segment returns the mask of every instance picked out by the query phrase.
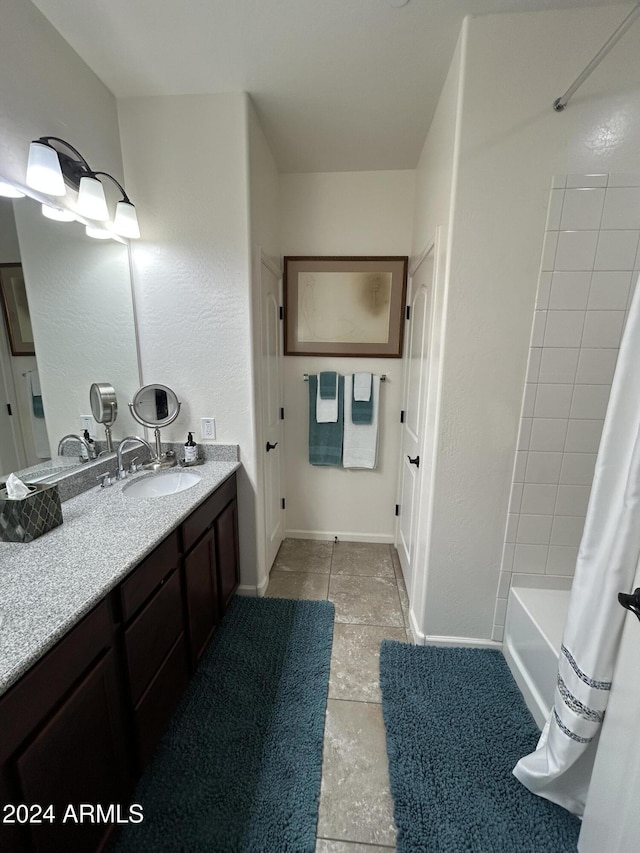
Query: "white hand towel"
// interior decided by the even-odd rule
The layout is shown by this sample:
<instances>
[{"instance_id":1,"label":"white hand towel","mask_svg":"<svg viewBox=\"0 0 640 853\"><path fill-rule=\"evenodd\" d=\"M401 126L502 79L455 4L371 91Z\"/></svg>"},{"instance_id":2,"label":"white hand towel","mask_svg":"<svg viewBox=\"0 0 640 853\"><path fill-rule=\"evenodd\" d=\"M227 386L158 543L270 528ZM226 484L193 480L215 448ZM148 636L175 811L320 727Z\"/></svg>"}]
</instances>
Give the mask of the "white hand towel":
<instances>
[{"instance_id":1,"label":"white hand towel","mask_svg":"<svg viewBox=\"0 0 640 853\"><path fill-rule=\"evenodd\" d=\"M353 424L351 417L352 379L351 375L346 375L344 381L344 425L343 448L343 468L355 468L374 469L377 463L379 394L380 386L380 376L373 376L372 386L373 402L373 415L371 424Z\"/></svg>"},{"instance_id":2,"label":"white hand towel","mask_svg":"<svg viewBox=\"0 0 640 853\"><path fill-rule=\"evenodd\" d=\"M372 386L372 374L364 372L353 373L354 378L353 395L354 400L357 401L368 402L370 398Z\"/></svg>"},{"instance_id":3,"label":"white hand towel","mask_svg":"<svg viewBox=\"0 0 640 853\"><path fill-rule=\"evenodd\" d=\"M320 392L320 382L318 377L316 401L316 423L335 423L338 419L338 396L337 392L334 399L322 399Z\"/></svg>"}]
</instances>

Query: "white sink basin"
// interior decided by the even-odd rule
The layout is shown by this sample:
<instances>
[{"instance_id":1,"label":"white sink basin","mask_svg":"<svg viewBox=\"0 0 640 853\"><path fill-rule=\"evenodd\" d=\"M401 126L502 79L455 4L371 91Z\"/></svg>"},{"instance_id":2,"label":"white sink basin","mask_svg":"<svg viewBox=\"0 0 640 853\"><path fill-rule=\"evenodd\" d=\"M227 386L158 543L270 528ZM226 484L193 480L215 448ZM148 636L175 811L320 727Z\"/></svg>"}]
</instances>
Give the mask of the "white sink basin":
<instances>
[{"instance_id":1,"label":"white sink basin","mask_svg":"<svg viewBox=\"0 0 640 853\"><path fill-rule=\"evenodd\" d=\"M141 498L158 497L176 494L190 488L200 482L201 476L195 472L176 470L171 470L152 474L143 478L133 481L125 485L123 489L123 494L128 497Z\"/></svg>"}]
</instances>

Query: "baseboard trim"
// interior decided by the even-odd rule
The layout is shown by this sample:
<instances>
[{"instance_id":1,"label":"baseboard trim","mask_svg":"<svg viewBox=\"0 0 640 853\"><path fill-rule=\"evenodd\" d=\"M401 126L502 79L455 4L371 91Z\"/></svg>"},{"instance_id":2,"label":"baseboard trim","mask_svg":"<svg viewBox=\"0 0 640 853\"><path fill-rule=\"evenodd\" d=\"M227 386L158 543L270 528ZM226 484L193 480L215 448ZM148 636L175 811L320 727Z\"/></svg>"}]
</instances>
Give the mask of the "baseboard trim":
<instances>
[{"instance_id":1,"label":"baseboard trim","mask_svg":"<svg viewBox=\"0 0 640 853\"><path fill-rule=\"evenodd\" d=\"M485 648L498 650L502 650L502 643L486 639L438 635L426 635L419 630L415 619L414 613L411 609L409 614L411 631L416 645L430 645L443 647Z\"/></svg>"},{"instance_id":2,"label":"baseboard trim","mask_svg":"<svg viewBox=\"0 0 640 853\"><path fill-rule=\"evenodd\" d=\"M394 545L394 537L393 533L388 534L370 533L357 533L346 531L335 531L331 532L311 530L303 530L294 529L285 531L285 538L317 540L320 541L333 541L337 537L338 541L363 542L386 544Z\"/></svg>"}]
</instances>

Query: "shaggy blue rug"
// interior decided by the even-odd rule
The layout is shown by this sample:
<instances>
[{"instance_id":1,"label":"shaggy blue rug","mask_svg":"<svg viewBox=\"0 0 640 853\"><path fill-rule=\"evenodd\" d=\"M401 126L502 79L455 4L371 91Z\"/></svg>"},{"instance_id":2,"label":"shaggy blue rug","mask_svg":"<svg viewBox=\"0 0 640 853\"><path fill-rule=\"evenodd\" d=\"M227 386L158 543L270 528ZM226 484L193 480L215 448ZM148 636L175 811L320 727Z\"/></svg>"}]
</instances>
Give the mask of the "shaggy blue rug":
<instances>
[{"instance_id":1,"label":"shaggy blue rug","mask_svg":"<svg viewBox=\"0 0 640 853\"><path fill-rule=\"evenodd\" d=\"M385 640L380 651L380 677L390 776L399 853L576 853L580 819L554 804L530 793L511 774L517 760L534 749L540 734L499 650L420 647Z\"/></svg>"},{"instance_id":2,"label":"shaggy blue rug","mask_svg":"<svg viewBox=\"0 0 640 853\"><path fill-rule=\"evenodd\" d=\"M236 597L232 602L177 711L131 801L144 805L144 823L127 826L115 843L117 853L199 852L314 852L321 775L324 726L333 631L333 606L330 602Z\"/></svg>"}]
</instances>

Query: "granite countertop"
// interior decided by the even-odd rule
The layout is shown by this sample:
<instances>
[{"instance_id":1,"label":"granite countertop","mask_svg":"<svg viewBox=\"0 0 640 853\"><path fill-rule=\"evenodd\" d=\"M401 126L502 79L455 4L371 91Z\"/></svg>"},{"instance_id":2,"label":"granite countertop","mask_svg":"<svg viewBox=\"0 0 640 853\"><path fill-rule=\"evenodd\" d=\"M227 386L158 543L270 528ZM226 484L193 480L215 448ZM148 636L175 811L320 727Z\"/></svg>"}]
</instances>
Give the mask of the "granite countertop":
<instances>
[{"instance_id":1,"label":"granite countertop","mask_svg":"<svg viewBox=\"0 0 640 853\"><path fill-rule=\"evenodd\" d=\"M94 487L62 504L63 524L30 543L0 543L0 694L16 681L110 591L240 465L237 460L209 461L193 469L201 476L201 481L183 492L168 496L148 498L134 498L123 496L123 486L138 478L152 476L145 471L132 475L108 488Z\"/></svg>"}]
</instances>

